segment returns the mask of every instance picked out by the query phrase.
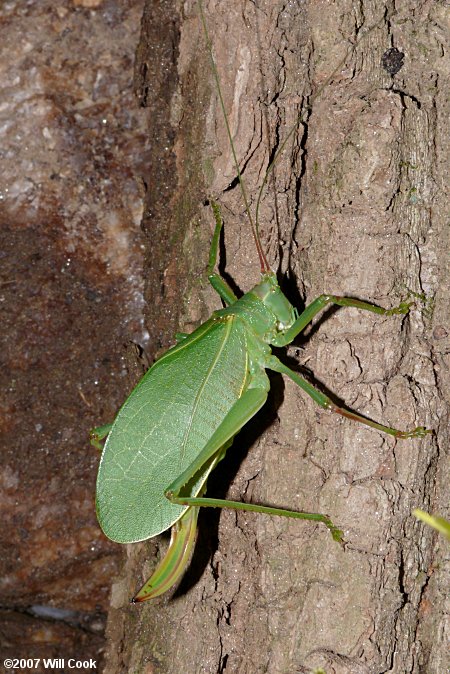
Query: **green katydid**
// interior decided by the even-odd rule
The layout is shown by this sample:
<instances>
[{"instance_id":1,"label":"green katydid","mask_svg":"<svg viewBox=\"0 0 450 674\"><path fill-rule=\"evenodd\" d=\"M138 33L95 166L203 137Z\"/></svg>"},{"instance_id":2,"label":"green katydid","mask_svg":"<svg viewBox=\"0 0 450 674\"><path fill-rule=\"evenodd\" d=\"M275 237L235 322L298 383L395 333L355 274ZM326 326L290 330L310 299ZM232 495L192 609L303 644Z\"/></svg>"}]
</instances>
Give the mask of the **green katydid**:
<instances>
[{"instance_id":1,"label":"green katydid","mask_svg":"<svg viewBox=\"0 0 450 674\"><path fill-rule=\"evenodd\" d=\"M234 437L265 403L270 388L266 369L285 374L306 392L320 406L398 438L421 437L430 432L423 427L402 431L382 425L339 407L271 353L271 346L287 346L328 305L354 307L382 315L407 314L410 304L405 303L388 310L360 300L323 294L309 304L300 315L281 291L275 273L271 271L258 235L257 218L252 219L231 136L202 7L199 0L199 8L238 177L261 266L261 281L251 290L238 299L228 284L215 270L220 234L223 224L218 206L214 202L215 227L209 256L208 279L225 306L189 335L185 335L151 367L125 402L112 425L104 426L92 432L93 443L107 436L100 463L97 482L97 514L102 529L109 538L120 543L143 541L171 528L172 534L168 551L152 576L136 595L135 602L157 597L170 588L184 572L195 538L198 507L223 507L320 522L326 526L336 541L342 541L342 533L326 515L293 511L261 505L204 497L208 476L232 444Z\"/></svg>"}]
</instances>

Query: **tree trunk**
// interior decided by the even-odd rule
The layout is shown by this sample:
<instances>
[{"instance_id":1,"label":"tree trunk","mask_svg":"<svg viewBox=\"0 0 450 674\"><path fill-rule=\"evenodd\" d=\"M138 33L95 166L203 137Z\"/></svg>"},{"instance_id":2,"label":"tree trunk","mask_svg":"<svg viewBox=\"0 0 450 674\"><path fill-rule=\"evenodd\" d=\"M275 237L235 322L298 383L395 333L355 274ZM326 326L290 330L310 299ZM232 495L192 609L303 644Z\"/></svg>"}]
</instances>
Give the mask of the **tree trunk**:
<instances>
[{"instance_id":1,"label":"tree trunk","mask_svg":"<svg viewBox=\"0 0 450 674\"><path fill-rule=\"evenodd\" d=\"M231 0L205 2L205 10L236 152L253 211L268 164L300 116L301 122L287 142L263 193L259 216L262 241L272 268L278 270L283 290L299 309L322 293L349 295L391 308L407 297L416 301L408 316L380 317L353 309L329 310L288 351L288 360L349 408L385 424L408 430L422 424L437 432L422 439L398 440L320 409L289 381L273 375L269 402L239 436L209 482L209 495L328 514L345 532L346 547L341 548L322 525L224 510L201 513L196 551L178 590L144 606L128 606L128 600L155 565L168 542L162 538L131 547L122 578L113 585L107 672L185 673L288 673L324 670L327 674L445 672L444 599L446 584L443 540L411 515L414 506L443 514L446 469L440 449L445 446L448 380L448 307L443 294L449 285L448 228L444 214L444 161L448 153L447 120L442 75L449 72L443 46L446 10L443 3L417 2L296 2ZM225 222L226 276L243 292L259 281L258 260L246 217L196 4L154 1L147 4L136 71L138 90L149 113L149 133L154 142L148 176L148 206L145 227L155 262L148 272L148 324L153 339L165 349L177 330L191 330L220 305L205 276L213 219L206 198L219 200Z\"/></svg>"}]
</instances>

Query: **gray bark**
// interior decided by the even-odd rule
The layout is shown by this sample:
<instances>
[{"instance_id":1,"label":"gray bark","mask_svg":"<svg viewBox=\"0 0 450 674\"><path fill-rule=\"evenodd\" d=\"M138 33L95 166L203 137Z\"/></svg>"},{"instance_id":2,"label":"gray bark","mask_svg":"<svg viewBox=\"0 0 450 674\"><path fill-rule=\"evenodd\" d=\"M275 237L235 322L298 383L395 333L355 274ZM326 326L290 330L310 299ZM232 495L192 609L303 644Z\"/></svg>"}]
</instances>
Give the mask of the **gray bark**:
<instances>
[{"instance_id":1,"label":"gray bark","mask_svg":"<svg viewBox=\"0 0 450 674\"><path fill-rule=\"evenodd\" d=\"M443 81L450 68L443 49L447 11L443 3L305 2L206 2L206 13L237 154L253 207L269 161L301 113L302 121L283 152L263 194L260 216L261 235L271 266L279 271L284 291L299 308L323 292L355 296L390 308L413 292L422 295L407 317L382 318L350 309L329 312L288 351L320 385L356 411L402 430L426 424L436 435L402 442L319 409L290 382L273 376L273 392L265 408L239 437L209 483L209 495L328 513L345 532L346 546L341 550L323 526L231 511L205 512L200 519L200 535L191 565L177 592L147 605L127 607L127 601L164 552L166 540L131 547L123 576L113 587L107 672L180 672L283 673L324 671L328 674L442 672L446 669L444 596L448 587L447 547L441 538L413 519L413 507L443 513L448 468L443 456L448 434L448 303L444 300L449 281L444 165L448 156L447 115ZM195 3L163 3L148 3L137 67L139 90L150 112L154 172L149 177L149 214L145 226L161 255L158 268L149 271L149 322L162 347L170 343L171 331L191 329L221 305L204 279L213 215L201 201L211 195L220 202L225 220L226 273L243 292L259 280L258 262L237 184L226 190L236 175ZM381 66L382 55L393 46L405 54L403 67L394 76Z\"/></svg>"}]
</instances>

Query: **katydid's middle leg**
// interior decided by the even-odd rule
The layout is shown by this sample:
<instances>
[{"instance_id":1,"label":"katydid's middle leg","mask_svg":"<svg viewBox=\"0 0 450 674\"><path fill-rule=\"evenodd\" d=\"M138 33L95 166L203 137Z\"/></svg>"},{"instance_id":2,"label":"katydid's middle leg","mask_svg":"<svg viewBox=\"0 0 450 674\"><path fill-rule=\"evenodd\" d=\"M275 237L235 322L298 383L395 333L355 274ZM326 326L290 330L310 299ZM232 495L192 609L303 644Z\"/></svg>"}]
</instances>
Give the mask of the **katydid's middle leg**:
<instances>
[{"instance_id":1,"label":"katydid's middle leg","mask_svg":"<svg viewBox=\"0 0 450 674\"><path fill-rule=\"evenodd\" d=\"M266 367L272 370L286 375L305 391L313 400L323 408L341 415L347 418L361 423L398 438L404 439L416 437L422 437L427 434L433 432L422 427L418 427L410 431L401 431L375 422L344 408L338 406L327 396L318 390L302 377L285 365L276 357L271 355L266 363Z\"/></svg>"}]
</instances>

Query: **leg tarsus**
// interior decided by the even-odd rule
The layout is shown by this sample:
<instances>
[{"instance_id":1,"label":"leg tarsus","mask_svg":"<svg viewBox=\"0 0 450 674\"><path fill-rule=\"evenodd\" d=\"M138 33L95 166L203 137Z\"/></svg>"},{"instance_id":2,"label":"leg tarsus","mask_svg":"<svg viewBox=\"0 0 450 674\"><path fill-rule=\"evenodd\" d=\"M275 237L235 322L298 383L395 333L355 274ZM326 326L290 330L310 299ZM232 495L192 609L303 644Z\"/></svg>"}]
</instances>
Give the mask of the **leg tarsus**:
<instances>
[{"instance_id":1,"label":"leg tarsus","mask_svg":"<svg viewBox=\"0 0 450 674\"><path fill-rule=\"evenodd\" d=\"M324 406L326 409L352 420L365 424L391 435L399 439L408 439L416 437L423 437L428 434L432 434L433 431L422 426L416 428L410 431L403 431L389 427L384 426L343 408L335 405L330 401L330 403Z\"/></svg>"},{"instance_id":2,"label":"leg tarsus","mask_svg":"<svg viewBox=\"0 0 450 674\"><path fill-rule=\"evenodd\" d=\"M175 334L175 339L177 344L178 344L188 337L190 333L178 332L176 333Z\"/></svg>"}]
</instances>

